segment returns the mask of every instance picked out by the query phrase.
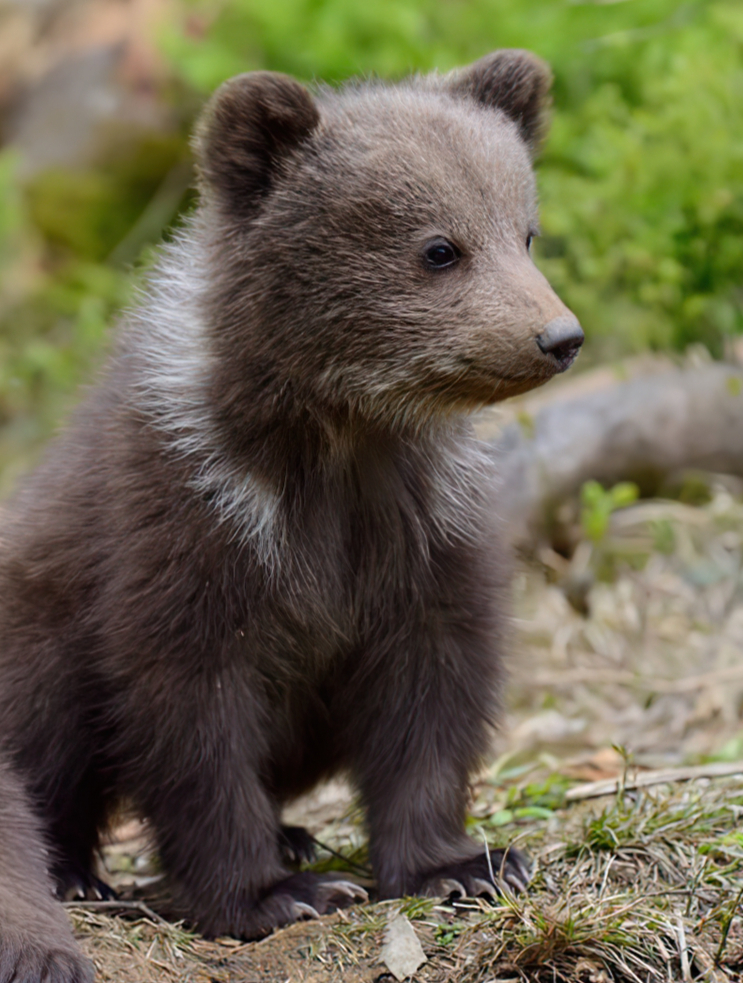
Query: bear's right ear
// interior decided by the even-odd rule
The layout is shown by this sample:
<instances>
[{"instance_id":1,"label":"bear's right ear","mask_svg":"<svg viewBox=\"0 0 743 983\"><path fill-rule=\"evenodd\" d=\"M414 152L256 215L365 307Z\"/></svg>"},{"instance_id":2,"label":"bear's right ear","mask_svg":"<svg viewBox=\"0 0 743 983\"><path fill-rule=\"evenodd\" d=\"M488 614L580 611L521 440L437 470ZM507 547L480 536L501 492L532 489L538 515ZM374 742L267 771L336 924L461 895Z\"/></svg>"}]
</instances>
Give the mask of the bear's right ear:
<instances>
[{"instance_id":1,"label":"bear's right ear","mask_svg":"<svg viewBox=\"0 0 743 983\"><path fill-rule=\"evenodd\" d=\"M196 130L194 148L202 181L233 209L249 212L255 208L257 201L268 189L282 160L319 125L320 114L309 92L291 77L271 72L251 72L229 79L216 92L207 105Z\"/></svg>"},{"instance_id":2,"label":"bear's right ear","mask_svg":"<svg viewBox=\"0 0 743 983\"><path fill-rule=\"evenodd\" d=\"M548 65L531 52L519 49L502 49L485 56L468 67L453 73L447 79L449 91L456 95L469 97L486 106L502 110L518 127L522 138L533 153L537 150L546 125L546 111L548 104L552 75Z\"/></svg>"}]
</instances>

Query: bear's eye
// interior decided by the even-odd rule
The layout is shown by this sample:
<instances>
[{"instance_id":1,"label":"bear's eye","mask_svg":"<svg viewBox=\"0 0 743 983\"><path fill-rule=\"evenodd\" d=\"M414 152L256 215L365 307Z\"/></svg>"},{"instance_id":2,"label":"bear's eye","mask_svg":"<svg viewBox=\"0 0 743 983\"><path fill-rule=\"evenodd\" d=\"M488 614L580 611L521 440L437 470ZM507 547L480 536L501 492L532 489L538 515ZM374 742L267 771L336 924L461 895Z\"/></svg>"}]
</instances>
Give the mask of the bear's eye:
<instances>
[{"instance_id":1,"label":"bear's eye","mask_svg":"<svg viewBox=\"0 0 743 983\"><path fill-rule=\"evenodd\" d=\"M532 235L531 233L527 235L526 242L526 246L527 252L530 252L533 239L533 233Z\"/></svg>"},{"instance_id":2,"label":"bear's eye","mask_svg":"<svg viewBox=\"0 0 743 983\"><path fill-rule=\"evenodd\" d=\"M426 245L423 254L424 264L431 269L442 269L451 266L457 262L460 257L460 252L452 243L443 238L437 238Z\"/></svg>"}]
</instances>

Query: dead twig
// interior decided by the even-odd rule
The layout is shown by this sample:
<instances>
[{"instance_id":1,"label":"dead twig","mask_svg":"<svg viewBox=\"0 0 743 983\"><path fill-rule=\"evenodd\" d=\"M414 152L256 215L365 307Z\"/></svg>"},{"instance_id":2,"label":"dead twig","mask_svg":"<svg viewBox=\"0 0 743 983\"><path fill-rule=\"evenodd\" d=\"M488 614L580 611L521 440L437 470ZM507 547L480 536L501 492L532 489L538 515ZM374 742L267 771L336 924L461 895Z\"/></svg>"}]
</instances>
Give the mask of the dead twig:
<instances>
[{"instance_id":1,"label":"dead twig","mask_svg":"<svg viewBox=\"0 0 743 983\"><path fill-rule=\"evenodd\" d=\"M655 770L639 774L633 779L622 778L608 779L586 783L568 790L565 796L566 801L573 802L616 793L622 788L627 791L663 784L689 781L700 778L716 778L743 774L743 761L728 763L713 763L704 765Z\"/></svg>"},{"instance_id":2,"label":"dead twig","mask_svg":"<svg viewBox=\"0 0 743 983\"><path fill-rule=\"evenodd\" d=\"M693 693L700 689L721 683L739 680L743 681L743 664L724 668L712 672L694 675L680 679L671 679L642 676L627 670L583 669L568 669L558 672L543 672L535 674L532 684L544 688L567 687L583 684L636 686L645 690L673 694Z\"/></svg>"},{"instance_id":3,"label":"dead twig","mask_svg":"<svg viewBox=\"0 0 743 983\"><path fill-rule=\"evenodd\" d=\"M133 911L138 912L157 924L170 928L174 925L155 912L147 905L140 901L110 900L72 900L74 901L63 902L64 908L98 912L122 912Z\"/></svg>"}]
</instances>

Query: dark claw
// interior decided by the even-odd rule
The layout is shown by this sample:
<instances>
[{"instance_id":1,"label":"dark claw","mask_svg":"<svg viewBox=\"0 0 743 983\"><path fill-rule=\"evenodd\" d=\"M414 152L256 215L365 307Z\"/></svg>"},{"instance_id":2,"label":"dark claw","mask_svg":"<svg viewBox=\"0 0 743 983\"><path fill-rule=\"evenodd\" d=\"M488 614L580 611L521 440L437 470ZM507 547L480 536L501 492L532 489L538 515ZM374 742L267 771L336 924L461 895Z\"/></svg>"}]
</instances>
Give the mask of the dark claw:
<instances>
[{"instance_id":1,"label":"dark claw","mask_svg":"<svg viewBox=\"0 0 743 983\"><path fill-rule=\"evenodd\" d=\"M321 915L350 905L359 900L368 900L367 892L360 886L346 879L333 875L323 875L310 872L301 872L290 877L276 885L271 893L278 895L289 895L292 899L312 906Z\"/></svg>"},{"instance_id":2,"label":"dark claw","mask_svg":"<svg viewBox=\"0 0 743 983\"><path fill-rule=\"evenodd\" d=\"M316 919L320 917L320 913L312 906L306 903L298 901L293 901L291 908L292 913L297 921L312 919Z\"/></svg>"},{"instance_id":3,"label":"dark claw","mask_svg":"<svg viewBox=\"0 0 743 983\"><path fill-rule=\"evenodd\" d=\"M346 907L358 901L368 901L368 894L362 887L348 880L332 875L323 875L310 872L300 872L289 877L275 885L268 894L267 898L287 898L293 906L298 904L308 906L320 915Z\"/></svg>"},{"instance_id":4,"label":"dark claw","mask_svg":"<svg viewBox=\"0 0 743 983\"><path fill-rule=\"evenodd\" d=\"M368 892L362 887L354 882L337 879L323 882L316 887L316 895L323 905L331 905L335 907L342 907L359 902L367 902L369 898Z\"/></svg>"},{"instance_id":5,"label":"dark claw","mask_svg":"<svg viewBox=\"0 0 743 983\"><path fill-rule=\"evenodd\" d=\"M450 877L436 877L434 876L426 880L420 892L423 896L450 899L457 899L466 897L467 893L463 883Z\"/></svg>"},{"instance_id":6,"label":"dark claw","mask_svg":"<svg viewBox=\"0 0 743 983\"><path fill-rule=\"evenodd\" d=\"M70 862L54 866L53 875L56 885L56 896L63 901L86 900L94 901L99 900L116 900L118 896L112 888L90 871L75 863Z\"/></svg>"},{"instance_id":7,"label":"dark claw","mask_svg":"<svg viewBox=\"0 0 743 983\"><path fill-rule=\"evenodd\" d=\"M472 883L472 888L476 896L486 898L490 900L495 900L497 896L497 890L491 881L478 878L473 878Z\"/></svg>"},{"instance_id":8,"label":"dark claw","mask_svg":"<svg viewBox=\"0 0 743 983\"><path fill-rule=\"evenodd\" d=\"M309 864L316 859L316 843L313 836L303 827L295 826L280 826L279 845L284 861L289 864L298 865L304 862Z\"/></svg>"},{"instance_id":9,"label":"dark claw","mask_svg":"<svg viewBox=\"0 0 743 983\"><path fill-rule=\"evenodd\" d=\"M527 887L531 876L531 864L526 856L514 848L490 851L490 865L484 852L472 858L438 869L427 875L419 893L429 896L451 899L466 897L485 897L492 900L499 894L510 891L518 894Z\"/></svg>"},{"instance_id":10,"label":"dark claw","mask_svg":"<svg viewBox=\"0 0 743 983\"><path fill-rule=\"evenodd\" d=\"M266 892L258 903L244 913L243 925L238 931L242 938L252 940L264 936L280 926L300 920L319 917L368 898L367 892L357 884L334 875L326 875L305 871L294 874L275 884Z\"/></svg>"}]
</instances>

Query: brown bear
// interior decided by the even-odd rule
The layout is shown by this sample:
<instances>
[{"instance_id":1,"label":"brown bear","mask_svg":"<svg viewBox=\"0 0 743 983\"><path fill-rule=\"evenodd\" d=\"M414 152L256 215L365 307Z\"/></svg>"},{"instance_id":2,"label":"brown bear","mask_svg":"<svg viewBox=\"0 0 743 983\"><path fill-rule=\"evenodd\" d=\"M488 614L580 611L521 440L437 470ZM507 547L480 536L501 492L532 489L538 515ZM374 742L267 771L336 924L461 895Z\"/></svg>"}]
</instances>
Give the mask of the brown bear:
<instances>
[{"instance_id":1,"label":"brown bear","mask_svg":"<svg viewBox=\"0 0 743 983\"><path fill-rule=\"evenodd\" d=\"M517 890L529 879L526 863L516 851L487 856L463 831L469 777L487 751L501 691L504 561L496 539L497 484L466 419L470 411L542 383L571 364L583 340L579 325L532 263L528 250L538 222L531 159L543 125L549 70L530 53L506 49L454 74L309 91L287 76L251 73L224 84L206 109L196 136L201 204L160 258L138 307L125 317L104 376L7 509L0 555L0 983L74 983L92 978L53 893L102 891L93 871L100 831L123 800L148 819L179 910L204 932L254 938L281 924L326 911L364 896L352 882L287 868L281 805L331 773L348 773L365 807L378 896L492 890L490 864Z\"/></svg>"}]
</instances>

